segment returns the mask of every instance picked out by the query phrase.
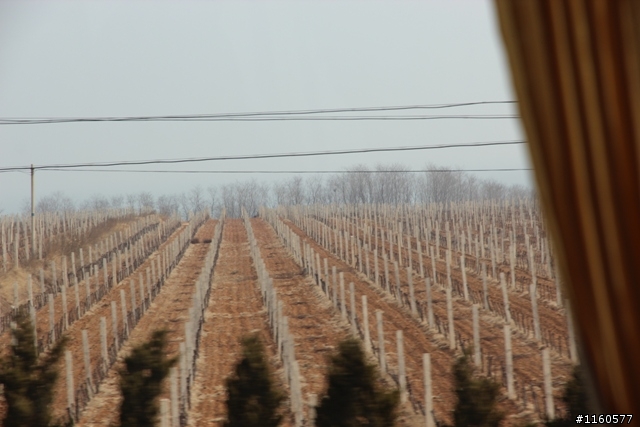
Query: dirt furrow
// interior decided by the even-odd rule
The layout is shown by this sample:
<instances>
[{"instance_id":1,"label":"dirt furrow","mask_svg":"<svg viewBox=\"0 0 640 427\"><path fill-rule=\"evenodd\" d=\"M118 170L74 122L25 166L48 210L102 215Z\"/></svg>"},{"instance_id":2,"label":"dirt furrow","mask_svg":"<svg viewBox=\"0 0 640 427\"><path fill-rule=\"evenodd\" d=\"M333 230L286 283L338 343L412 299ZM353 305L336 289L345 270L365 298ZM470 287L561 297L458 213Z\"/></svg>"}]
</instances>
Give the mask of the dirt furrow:
<instances>
[{"instance_id":1,"label":"dirt furrow","mask_svg":"<svg viewBox=\"0 0 640 427\"><path fill-rule=\"evenodd\" d=\"M130 352L131 348L148 340L155 330L164 329L168 330L168 340L167 357L175 357L179 351L179 343L184 340L184 325L188 317L188 310L191 305L195 282L201 271L210 243L192 243L187 249L181 260L166 280L161 291L156 297L136 326L129 334L129 338L119 352L117 362L111 367L98 392L88 404L76 425L83 426L109 426L117 421L120 398L118 387L119 376L117 370L122 367L124 358ZM82 328L88 329L92 360L98 361L100 353L100 344L98 316L91 316L94 321ZM208 220L197 232L195 236L200 242L213 237L216 224L216 220ZM74 358L74 370L78 371L77 366L82 367L81 351L78 349L73 353L81 355ZM81 346L79 334L71 338L76 345ZM76 375L79 380L84 373L82 368ZM99 307L106 310L108 306L106 302ZM100 315L110 318L110 311ZM57 406L63 406L66 401L62 399L63 403ZM166 390L164 397L168 397Z\"/></svg>"},{"instance_id":2,"label":"dirt furrow","mask_svg":"<svg viewBox=\"0 0 640 427\"><path fill-rule=\"evenodd\" d=\"M539 345L523 334L514 330L512 340L516 393L519 399L517 409L512 403L504 402L512 410L524 416L536 417L544 411L542 389L542 365ZM480 317L481 346L484 372L489 373L500 382L504 382L504 337L501 319L496 318L495 313L490 314L483 312ZM453 303L456 335L469 347L472 342L473 333L471 317L471 304L455 297ZM444 288L440 286L432 286L434 316L441 324L444 335L440 336L440 342L446 345L448 330L447 324L446 299ZM561 392L560 385L567 379L572 367L566 357L555 356L551 359L556 398L558 403ZM426 316L426 293L424 281L414 273L412 275L418 307ZM409 298L409 291L406 267L400 269L401 293L406 306ZM403 307L405 316L411 317L408 307ZM445 272L437 271L446 278L446 266L439 266ZM395 279L390 279L392 292L395 287ZM374 265L372 253L370 253L370 266ZM382 266L382 258L378 257L379 265ZM414 269L418 262L417 257L414 261ZM322 257L329 252L322 250ZM358 273L360 277L367 280L365 276ZM373 286L372 282L368 279L369 285ZM295 230L299 233L303 233L300 229ZM313 249L320 248L318 244ZM393 275L392 268L389 275ZM383 269L381 266L381 277Z\"/></svg>"},{"instance_id":3,"label":"dirt furrow","mask_svg":"<svg viewBox=\"0 0 640 427\"><path fill-rule=\"evenodd\" d=\"M100 297L96 294L99 290L106 292L108 287L105 283L103 266L101 263L94 276L87 271L85 277L77 277L77 285L78 299L80 306L76 307L75 284L74 279L69 279L69 285L66 289L68 323L71 325L91 310L84 310L88 300L87 296L94 294L92 298ZM49 304L47 303L36 312L36 328L41 347L43 348L50 332L50 321ZM56 333L60 334L64 314L62 292L54 295L54 323L57 329ZM142 236L141 241L145 247L157 237L157 230L153 229ZM6 348L11 336L7 330L0 337L0 346ZM112 280L112 264L116 261L107 262L107 273L109 284ZM34 275L33 289L35 293L40 286ZM151 257L167 245L165 241L159 248L148 256ZM123 264L118 267L119 276L125 267L123 259ZM173 237L185 226L183 225L173 232ZM147 258L142 262L148 267ZM140 265L134 275L138 273Z\"/></svg>"},{"instance_id":4,"label":"dirt furrow","mask_svg":"<svg viewBox=\"0 0 640 427\"><path fill-rule=\"evenodd\" d=\"M272 227L261 219L252 219L251 222L260 251L278 296L283 305L283 315L288 317L289 329L294 338L296 359L300 369L303 401L309 402L311 394L319 395L324 389L328 358L337 348L338 343L349 336L349 330L345 322L340 320L335 311L293 259L278 239ZM305 415L308 408L305 404Z\"/></svg>"},{"instance_id":5,"label":"dirt furrow","mask_svg":"<svg viewBox=\"0 0 640 427\"><path fill-rule=\"evenodd\" d=\"M189 426L221 426L226 418L226 396L225 379L232 374L234 367L241 355L240 339L247 334L258 334L265 346L269 364L273 367L274 377L278 385L284 388L284 383L281 379L281 362L276 356L276 347L269 332L266 312L257 284L257 275L252 263L247 233L241 219L230 219L225 222L218 261L214 272L212 288L208 308L206 309L198 358L196 364L196 378L192 390L191 409L189 413ZM289 425L289 420L284 424Z\"/></svg>"},{"instance_id":6,"label":"dirt furrow","mask_svg":"<svg viewBox=\"0 0 640 427\"><path fill-rule=\"evenodd\" d=\"M455 403L453 388L452 364L455 356L442 344L429 338L418 323L407 317L405 312L395 305L391 297L378 290L371 287L353 268L324 249L290 221L285 220L286 224L318 253L321 259L328 258L329 272L335 265L338 276L341 272L344 276L345 291L348 295L348 283L354 283L357 321L362 325L362 295L367 295L369 329L373 347L378 352L379 348L377 336L376 311L380 309L383 313L384 344L387 363L391 373L397 375L397 353L396 330L403 330L403 336L408 388L417 411L424 412L424 392L422 358L423 353L431 353L434 406L435 418L440 422L450 423L453 421L450 413Z\"/></svg>"}]
</instances>

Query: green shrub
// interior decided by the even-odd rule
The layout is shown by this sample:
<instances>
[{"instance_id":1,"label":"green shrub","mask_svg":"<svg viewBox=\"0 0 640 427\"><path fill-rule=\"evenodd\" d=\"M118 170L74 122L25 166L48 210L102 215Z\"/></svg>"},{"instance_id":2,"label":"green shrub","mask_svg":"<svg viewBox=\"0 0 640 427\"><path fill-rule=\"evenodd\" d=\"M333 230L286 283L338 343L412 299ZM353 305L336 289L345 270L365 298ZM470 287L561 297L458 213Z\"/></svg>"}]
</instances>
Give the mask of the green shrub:
<instances>
[{"instance_id":1,"label":"green shrub","mask_svg":"<svg viewBox=\"0 0 640 427\"><path fill-rule=\"evenodd\" d=\"M588 406L588 398L584 382L581 375L579 366L575 366L573 370L571 378L565 385L562 400L566 407L565 416L548 421L544 424L549 427L567 427L575 425L575 420L577 415L582 415L591 413Z\"/></svg>"},{"instance_id":2,"label":"green shrub","mask_svg":"<svg viewBox=\"0 0 640 427\"><path fill-rule=\"evenodd\" d=\"M125 357L125 365L120 371L120 387L122 398L120 409L120 426L125 427L155 427L159 409L157 399L162 390L162 382L168 375L171 367L177 362L177 358L167 359L165 355L167 340L167 330L158 330L153 333L150 340L134 348L129 356Z\"/></svg>"},{"instance_id":3,"label":"green shrub","mask_svg":"<svg viewBox=\"0 0 640 427\"><path fill-rule=\"evenodd\" d=\"M19 314L16 318L16 328L12 331L13 341L11 345L9 354L4 357L0 363L0 382L4 387L4 396L6 403L6 410L2 425L20 427L43 427L51 425L51 404L53 400L53 388L58 377L56 365L63 353L67 338L60 339L51 350L39 358L34 340L34 329L28 314Z\"/></svg>"},{"instance_id":4,"label":"green shrub","mask_svg":"<svg viewBox=\"0 0 640 427\"><path fill-rule=\"evenodd\" d=\"M232 375L226 380L227 396L227 420L224 427L277 427L283 419L279 409L284 397L283 393L275 387L265 355L264 347L257 335L252 335L242 339L242 359L238 362Z\"/></svg>"},{"instance_id":5,"label":"green shrub","mask_svg":"<svg viewBox=\"0 0 640 427\"><path fill-rule=\"evenodd\" d=\"M466 351L463 356L459 357L454 364L453 369L457 402L454 411L454 427L468 426L481 427L495 427L499 426L505 415L497 409L496 405L500 390L500 386L492 380L487 378L474 378L474 368L470 362L470 352Z\"/></svg>"},{"instance_id":6,"label":"green shrub","mask_svg":"<svg viewBox=\"0 0 640 427\"><path fill-rule=\"evenodd\" d=\"M326 394L321 399L317 410L316 427L354 427L358 426L383 427L390 427L394 425L399 401L399 394L397 390L385 392L377 387L376 382L378 377L375 366L366 362L364 353L359 342L354 339L349 339L340 343L338 353L331 358L327 379L328 383Z\"/></svg>"}]
</instances>

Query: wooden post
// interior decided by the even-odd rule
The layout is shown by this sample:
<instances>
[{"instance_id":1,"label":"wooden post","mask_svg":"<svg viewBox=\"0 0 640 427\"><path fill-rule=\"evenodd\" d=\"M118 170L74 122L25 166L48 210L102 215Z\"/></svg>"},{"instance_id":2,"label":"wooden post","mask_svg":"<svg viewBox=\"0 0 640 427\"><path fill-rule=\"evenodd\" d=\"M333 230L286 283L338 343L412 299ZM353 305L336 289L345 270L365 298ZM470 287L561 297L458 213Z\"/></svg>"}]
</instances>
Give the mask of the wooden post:
<instances>
[{"instance_id":1,"label":"wooden post","mask_svg":"<svg viewBox=\"0 0 640 427\"><path fill-rule=\"evenodd\" d=\"M328 259L324 257L323 261L324 267L324 291L326 296L329 297L330 295L329 289L330 283L330 279L328 265Z\"/></svg>"},{"instance_id":2,"label":"wooden post","mask_svg":"<svg viewBox=\"0 0 640 427\"><path fill-rule=\"evenodd\" d=\"M101 355L103 360L103 364L106 372L109 363L108 358L107 334L106 323L106 319L103 315L100 319L100 325L101 347Z\"/></svg>"},{"instance_id":3,"label":"wooden post","mask_svg":"<svg viewBox=\"0 0 640 427\"><path fill-rule=\"evenodd\" d=\"M500 273L500 281L502 290L504 307L505 315L505 321L510 324L511 320L511 318L509 306L509 299L507 290L505 277L504 273Z\"/></svg>"},{"instance_id":4,"label":"wooden post","mask_svg":"<svg viewBox=\"0 0 640 427\"><path fill-rule=\"evenodd\" d=\"M136 307L137 309L136 298L135 294L136 292L135 286L135 282L133 278L132 277L130 280L130 296L132 309L134 325L136 324L138 319L137 320Z\"/></svg>"},{"instance_id":5,"label":"wooden post","mask_svg":"<svg viewBox=\"0 0 640 427\"><path fill-rule=\"evenodd\" d=\"M546 347L542 350L543 374L544 381L545 403L546 413L548 420L553 420L555 417L555 410L554 406L552 385L551 372L549 349L550 348Z\"/></svg>"},{"instance_id":6,"label":"wooden post","mask_svg":"<svg viewBox=\"0 0 640 427\"><path fill-rule=\"evenodd\" d=\"M341 271L340 275L340 306L341 314L342 318L346 320L346 311L345 294L344 275Z\"/></svg>"},{"instance_id":7,"label":"wooden post","mask_svg":"<svg viewBox=\"0 0 640 427\"><path fill-rule=\"evenodd\" d=\"M454 351L456 347L455 339L454 318L452 302L452 291L451 287L447 287L446 290L447 308L449 336L448 335L449 341L449 348Z\"/></svg>"},{"instance_id":8,"label":"wooden post","mask_svg":"<svg viewBox=\"0 0 640 427\"><path fill-rule=\"evenodd\" d=\"M116 352L119 349L118 331L117 326L117 312L116 301L111 301L111 305L112 325L112 332L114 339Z\"/></svg>"},{"instance_id":9,"label":"wooden post","mask_svg":"<svg viewBox=\"0 0 640 427\"><path fill-rule=\"evenodd\" d=\"M87 389L89 393L90 398L93 396L94 392L92 381L91 369L89 347L87 330L83 329L81 332L82 337L83 351L83 355L85 371L87 385Z\"/></svg>"},{"instance_id":10,"label":"wooden post","mask_svg":"<svg viewBox=\"0 0 640 427\"><path fill-rule=\"evenodd\" d=\"M433 285L437 285L437 275L436 264L435 251L433 247L429 247L431 256L432 270Z\"/></svg>"},{"instance_id":11,"label":"wooden post","mask_svg":"<svg viewBox=\"0 0 640 427\"><path fill-rule=\"evenodd\" d=\"M79 287L77 279L77 278L74 274L74 292L76 307L76 317L77 315L76 321L82 314L80 310L80 304Z\"/></svg>"},{"instance_id":12,"label":"wooden post","mask_svg":"<svg viewBox=\"0 0 640 427\"><path fill-rule=\"evenodd\" d=\"M371 352L372 348L369 328L368 313L368 304L366 295L362 295L362 307L363 315L362 313L363 323L364 337L365 351Z\"/></svg>"},{"instance_id":13,"label":"wooden post","mask_svg":"<svg viewBox=\"0 0 640 427\"><path fill-rule=\"evenodd\" d=\"M465 265L465 256L461 254L460 259L460 267L462 275L463 283L463 292L464 298L467 302L469 299L469 294L467 281Z\"/></svg>"},{"instance_id":14,"label":"wooden post","mask_svg":"<svg viewBox=\"0 0 640 427\"><path fill-rule=\"evenodd\" d=\"M13 308L17 310L20 304L19 303L18 286L17 282L14 282L13 287Z\"/></svg>"},{"instance_id":15,"label":"wooden post","mask_svg":"<svg viewBox=\"0 0 640 427\"><path fill-rule=\"evenodd\" d=\"M378 252L375 248L373 252L374 256L374 275L375 285L380 288L379 273L378 256Z\"/></svg>"},{"instance_id":16,"label":"wooden post","mask_svg":"<svg viewBox=\"0 0 640 427\"><path fill-rule=\"evenodd\" d=\"M184 341L179 343L179 360L178 365L180 370L179 377L179 393L181 405L182 409L186 408L187 398L187 386L189 374L188 363L189 363L188 358L187 351L188 353L187 347ZM188 339L186 335L184 339Z\"/></svg>"},{"instance_id":17,"label":"wooden post","mask_svg":"<svg viewBox=\"0 0 640 427\"><path fill-rule=\"evenodd\" d=\"M488 295L487 283L486 270L486 265L483 261L482 266L482 270L483 292L483 307L485 310L489 310Z\"/></svg>"},{"instance_id":18,"label":"wooden post","mask_svg":"<svg viewBox=\"0 0 640 427\"><path fill-rule=\"evenodd\" d=\"M532 311L534 328L534 336L537 341L541 341L541 336L540 323L537 303L536 290L536 282L534 278L530 285L530 294Z\"/></svg>"},{"instance_id":19,"label":"wooden post","mask_svg":"<svg viewBox=\"0 0 640 427\"><path fill-rule=\"evenodd\" d=\"M41 267L39 270L40 288L40 292L43 298L46 292L45 291L44 271Z\"/></svg>"},{"instance_id":20,"label":"wooden post","mask_svg":"<svg viewBox=\"0 0 640 427\"><path fill-rule=\"evenodd\" d=\"M338 292L337 275L337 270L335 265L333 266L332 267L332 300L334 307L337 307L337 296Z\"/></svg>"},{"instance_id":21,"label":"wooden post","mask_svg":"<svg viewBox=\"0 0 640 427\"><path fill-rule=\"evenodd\" d=\"M376 310L376 316L378 336L378 342L379 360L380 370L382 374L386 374L387 370L386 369L386 360L384 340L384 335L382 319L382 310Z\"/></svg>"},{"instance_id":22,"label":"wooden post","mask_svg":"<svg viewBox=\"0 0 640 427\"><path fill-rule=\"evenodd\" d=\"M395 285L396 285L395 294L396 299L401 306L404 304L402 304L401 293L401 287L400 282L399 269L398 262L394 260L394 264L395 280L396 280Z\"/></svg>"},{"instance_id":23,"label":"wooden post","mask_svg":"<svg viewBox=\"0 0 640 427\"><path fill-rule=\"evenodd\" d=\"M35 304L33 296L33 289L32 280L32 276L29 274L27 277L28 290L28 294L29 302L30 303L33 305Z\"/></svg>"},{"instance_id":24,"label":"wooden post","mask_svg":"<svg viewBox=\"0 0 640 427\"><path fill-rule=\"evenodd\" d=\"M515 267L516 255L516 250L515 235L514 235L511 242L510 243L510 261L511 281L511 285L512 289L515 289L516 281Z\"/></svg>"},{"instance_id":25,"label":"wooden post","mask_svg":"<svg viewBox=\"0 0 640 427\"><path fill-rule=\"evenodd\" d=\"M69 325L68 318L67 296L66 291L66 287L62 286L64 287L61 287L62 300L63 320L63 330L67 330Z\"/></svg>"},{"instance_id":26,"label":"wooden post","mask_svg":"<svg viewBox=\"0 0 640 427\"><path fill-rule=\"evenodd\" d=\"M434 314L433 310L432 297L431 280L428 276L425 283L426 285L427 307L427 317L428 325L431 329L435 327L434 322Z\"/></svg>"},{"instance_id":27,"label":"wooden post","mask_svg":"<svg viewBox=\"0 0 640 427\"><path fill-rule=\"evenodd\" d=\"M473 304L472 307L473 334L474 350L474 362L477 368L481 367L481 355L480 342L479 319L479 310L477 304Z\"/></svg>"},{"instance_id":28,"label":"wooden post","mask_svg":"<svg viewBox=\"0 0 640 427\"><path fill-rule=\"evenodd\" d=\"M571 361L576 364L579 362L576 345L575 334L571 307L570 303L568 299L566 299L565 302L567 323L568 325L569 352Z\"/></svg>"},{"instance_id":29,"label":"wooden post","mask_svg":"<svg viewBox=\"0 0 640 427\"><path fill-rule=\"evenodd\" d=\"M315 427L316 415L317 417L316 408L318 403L317 400L317 395L313 393L312 392L309 396L309 405L308 416L309 426L314 427Z\"/></svg>"},{"instance_id":30,"label":"wooden post","mask_svg":"<svg viewBox=\"0 0 640 427\"><path fill-rule=\"evenodd\" d=\"M85 281L86 296L85 297L85 310L88 311L91 307L91 279L92 275L88 275Z\"/></svg>"},{"instance_id":31,"label":"wooden post","mask_svg":"<svg viewBox=\"0 0 640 427\"><path fill-rule=\"evenodd\" d=\"M513 362L512 355L511 334L510 325L506 322L503 328L504 328L505 354L506 366L507 394L509 399L513 400L516 398L515 393L513 374Z\"/></svg>"},{"instance_id":32,"label":"wooden post","mask_svg":"<svg viewBox=\"0 0 640 427\"><path fill-rule=\"evenodd\" d=\"M55 332L55 324L54 301L53 294L49 293L48 295L49 315L49 326L51 339L51 343L54 343L56 341Z\"/></svg>"},{"instance_id":33,"label":"wooden post","mask_svg":"<svg viewBox=\"0 0 640 427\"><path fill-rule=\"evenodd\" d=\"M67 408L70 414L74 414L75 406L75 391L73 373L73 363L72 354L70 350L66 350L65 353L66 378L67 400Z\"/></svg>"},{"instance_id":34,"label":"wooden post","mask_svg":"<svg viewBox=\"0 0 640 427\"><path fill-rule=\"evenodd\" d=\"M120 289L121 304L121 308L123 321L123 333L125 337L128 336L129 332L128 318L127 313L126 302L126 298L124 289Z\"/></svg>"},{"instance_id":35,"label":"wooden post","mask_svg":"<svg viewBox=\"0 0 640 427\"><path fill-rule=\"evenodd\" d=\"M451 252L448 248L445 255L446 261L446 265L447 283L447 287L452 290L451 269Z\"/></svg>"},{"instance_id":36,"label":"wooden post","mask_svg":"<svg viewBox=\"0 0 640 427\"><path fill-rule=\"evenodd\" d=\"M171 427L170 410L170 400L163 397L160 401L160 427Z\"/></svg>"},{"instance_id":37,"label":"wooden post","mask_svg":"<svg viewBox=\"0 0 640 427\"><path fill-rule=\"evenodd\" d=\"M355 295L354 283L350 281L349 285L350 295L350 321L352 329L354 336L357 336L358 331L357 329L356 318Z\"/></svg>"},{"instance_id":38,"label":"wooden post","mask_svg":"<svg viewBox=\"0 0 640 427\"><path fill-rule=\"evenodd\" d=\"M140 316L142 317L144 314L146 308L145 297L144 279L143 278L141 273L139 276L139 282L140 304Z\"/></svg>"},{"instance_id":39,"label":"wooden post","mask_svg":"<svg viewBox=\"0 0 640 427\"><path fill-rule=\"evenodd\" d=\"M407 388L405 366L404 352L403 339L403 335L402 330L397 330L396 335L397 346L398 368L398 377L399 387L400 391L401 403L406 403L408 399L407 392Z\"/></svg>"},{"instance_id":40,"label":"wooden post","mask_svg":"<svg viewBox=\"0 0 640 427\"><path fill-rule=\"evenodd\" d=\"M389 272L387 255L383 252L383 259L385 279L385 288L388 293L390 293L390 288L389 281L390 283L389 276Z\"/></svg>"},{"instance_id":41,"label":"wooden post","mask_svg":"<svg viewBox=\"0 0 640 427\"><path fill-rule=\"evenodd\" d=\"M407 274L409 287L410 299L410 306L411 312L416 318L418 314L417 309L415 298L414 286L413 285L412 271L411 267L407 267Z\"/></svg>"},{"instance_id":42,"label":"wooden post","mask_svg":"<svg viewBox=\"0 0 640 427\"><path fill-rule=\"evenodd\" d=\"M171 409L171 427L180 427L179 399L178 390L178 371L175 366L170 369L170 387Z\"/></svg>"},{"instance_id":43,"label":"wooden post","mask_svg":"<svg viewBox=\"0 0 640 427\"><path fill-rule=\"evenodd\" d=\"M431 375L431 359L429 353L423 353L423 373L424 377L425 397L425 421L426 427L435 427L434 423L433 410L432 380Z\"/></svg>"},{"instance_id":44,"label":"wooden post","mask_svg":"<svg viewBox=\"0 0 640 427\"><path fill-rule=\"evenodd\" d=\"M555 274L556 296L556 303L558 307L562 307L562 301L561 280L558 265L556 261L555 268Z\"/></svg>"}]
</instances>

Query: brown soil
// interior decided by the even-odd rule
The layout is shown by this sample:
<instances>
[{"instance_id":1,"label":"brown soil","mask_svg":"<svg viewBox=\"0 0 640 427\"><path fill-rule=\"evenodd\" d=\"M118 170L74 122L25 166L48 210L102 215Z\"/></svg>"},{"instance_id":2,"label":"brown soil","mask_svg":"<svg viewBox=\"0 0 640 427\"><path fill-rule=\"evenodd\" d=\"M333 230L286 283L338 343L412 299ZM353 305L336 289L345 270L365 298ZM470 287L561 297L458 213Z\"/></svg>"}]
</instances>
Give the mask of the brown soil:
<instances>
[{"instance_id":1,"label":"brown soil","mask_svg":"<svg viewBox=\"0 0 640 427\"><path fill-rule=\"evenodd\" d=\"M78 425L107 426L116 421L118 413L119 394L117 388L117 369L122 367L123 359L130 351L132 347L148 340L155 329L167 329L169 344L166 355L173 358L178 352L179 342L184 336L184 323L191 305L195 281L200 273L204 259L209 248L209 244L197 244L189 247L177 266L166 280L161 290L137 325L131 332L128 340L119 351L117 360L100 386L99 391L89 403L82 414ZM112 300L116 301L120 311L120 289L124 289L127 296L128 309L130 309L130 296L129 279L118 284L104 299L102 303L96 306L88 313L71 326L67 334L70 339L67 349L72 350L75 386L78 387L85 375L82 348L81 329L88 329L92 370L100 361L100 338L99 319L103 316L108 319L107 341L112 343L113 337L110 325L111 313L110 304ZM66 408L66 384L63 380L58 383L58 390L54 404L54 413L60 417ZM210 219L198 231L195 235L210 238L213 234L216 222ZM139 267L137 271L145 271L150 264L150 259ZM119 330L123 328L119 310L118 314ZM140 305L139 293L135 302ZM60 372L65 372L64 365L61 365ZM171 235L174 239L178 232ZM132 276L137 278L137 272Z\"/></svg>"},{"instance_id":2,"label":"brown soil","mask_svg":"<svg viewBox=\"0 0 640 427\"><path fill-rule=\"evenodd\" d=\"M251 258L247 233L241 220L231 219L225 222L219 256L215 269L209 304L205 316L198 359L196 363L196 377L192 392L192 404L189 416L189 426L221 426L226 417L226 394L225 379L230 376L241 355L240 339L247 334L258 334L266 348L266 355L275 375L276 385L285 389L281 362L276 356L276 347L269 332L266 313L257 283L257 276ZM287 416L286 425L290 424L290 412L285 408Z\"/></svg>"}]
</instances>

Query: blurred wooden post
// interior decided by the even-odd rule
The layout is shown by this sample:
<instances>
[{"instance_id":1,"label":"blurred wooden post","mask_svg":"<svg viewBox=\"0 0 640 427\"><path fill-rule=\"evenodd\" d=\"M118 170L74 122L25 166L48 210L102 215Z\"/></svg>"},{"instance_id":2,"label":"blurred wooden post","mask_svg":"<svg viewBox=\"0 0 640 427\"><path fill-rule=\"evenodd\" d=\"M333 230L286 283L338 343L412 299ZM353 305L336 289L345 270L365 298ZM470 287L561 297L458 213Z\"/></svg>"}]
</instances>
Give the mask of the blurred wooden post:
<instances>
[{"instance_id":1,"label":"blurred wooden post","mask_svg":"<svg viewBox=\"0 0 640 427\"><path fill-rule=\"evenodd\" d=\"M415 316L417 317L417 308L415 298L414 288L413 284L412 271L411 267L407 267L407 274L409 287L410 299L410 305L411 313Z\"/></svg>"},{"instance_id":2,"label":"blurred wooden post","mask_svg":"<svg viewBox=\"0 0 640 427\"><path fill-rule=\"evenodd\" d=\"M56 341L55 332L55 314L54 309L55 311L53 294L49 293L48 295L49 315L49 326L51 339L51 343L54 343Z\"/></svg>"},{"instance_id":3,"label":"blurred wooden post","mask_svg":"<svg viewBox=\"0 0 640 427\"><path fill-rule=\"evenodd\" d=\"M549 349L550 348L546 347L542 350L543 374L544 381L545 403L546 413L548 420L553 420L555 417L555 410L554 406L552 385L551 372Z\"/></svg>"},{"instance_id":4,"label":"blurred wooden post","mask_svg":"<svg viewBox=\"0 0 640 427\"><path fill-rule=\"evenodd\" d=\"M103 364L106 372L106 368L108 367L108 353L107 336L106 319L103 315L100 318L100 326L101 348L101 355L103 360Z\"/></svg>"},{"instance_id":5,"label":"blurred wooden post","mask_svg":"<svg viewBox=\"0 0 640 427\"><path fill-rule=\"evenodd\" d=\"M449 332L448 336L449 340L449 346L450 350L455 350L456 346L455 339L454 318L452 302L452 292L451 287L446 287L446 298L448 322L448 326Z\"/></svg>"},{"instance_id":6,"label":"blurred wooden post","mask_svg":"<svg viewBox=\"0 0 640 427\"><path fill-rule=\"evenodd\" d=\"M397 347L398 369L398 379L400 391L401 403L406 403L408 399L407 392L407 388L405 366L404 352L403 339L403 334L402 330L397 330L396 335Z\"/></svg>"},{"instance_id":7,"label":"blurred wooden post","mask_svg":"<svg viewBox=\"0 0 640 427\"><path fill-rule=\"evenodd\" d=\"M463 292L464 298L467 302L469 299L469 294L467 281L465 265L465 258L464 254L460 256L460 267L462 275L463 283Z\"/></svg>"},{"instance_id":8,"label":"blurred wooden post","mask_svg":"<svg viewBox=\"0 0 640 427\"><path fill-rule=\"evenodd\" d=\"M479 319L479 310L477 304L473 304L472 307L473 334L474 350L474 362L477 367L481 367L481 355L480 342Z\"/></svg>"},{"instance_id":9,"label":"blurred wooden post","mask_svg":"<svg viewBox=\"0 0 640 427\"><path fill-rule=\"evenodd\" d=\"M376 310L376 316L378 336L378 341L379 361L380 369L382 374L386 374L387 370L386 369L386 360L384 340L384 335L382 317L382 310Z\"/></svg>"},{"instance_id":10,"label":"blurred wooden post","mask_svg":"<svg viewBox=\"0 0 640 427\"><path fill-rule=\"evenodd\" d=\"M72 355L70 350L66 350L65 353L66 378L67 400L67 408L70 414L74 414L75 402L75 391L73 373L73 360Z\"/></svg>"},{"instance_id":11,"label":"blurred wooden post","mask_svg":"<svg viewBox=\"0 0 640 427\"><path fill-rule=\"evenodd\" d=\"M512 356L511 333L510 326L507 322L503 327L504 331L505 351L505 358L507 389L507 394L509 399L513 400L516 398L515 393L513 374L513 361Z\"/></svg>"},{"instance_id":12,"label":"blurred wooden post","mask_svg":"<svg viewBox=\"0 0 640 427\"><path fill-rule=\"evenodd\" d=\"M431 329L435 327L434 322L434 314L433 310L432 297L431 280L428 276L426 279L426 284L427 306L427 313L428 325Z\"/></svg>"},{"instance_id":13,"label":"blurred wooden post","mask_svg":"<svg viewBox=\"0 0 640 427\"><path fill-rule=\"evenodd\" d=\"M483 293L483 307L485 310L489 310L488 295L487 283L486 270L486 264L482 262L482 271Z\"/></svg>"},{"instance_id":14,"label":"blurred wooden post","mask_svg":"<svg viewBox=\"0 0 640 427\"><path fill-rule=\"evenodd\" d=\"M340 306L341 314L342 318L346 320L346 311L345 292L344 275L341 271L340 275L340 302L341 308Z\"/></svg>"},{"instance_id":15,"label":"blurred wooden post","mask_svg":"<svg viewBox=\"0 0 640 427\"><path fill-rule=\"evenodd\" d=\"M507 290L505 277L504 273L500 273L500 281L502 290L504 307L505 315L505 321L510 324L511 320L511 318L509 306L509 299Z\"/></svg>"},{"instance_id":16,"label":"blurred wooden post","mask_svg":"<svg viewBox=\"0 0 640 427\"><path fill-rule=\"evenodd\" d=\"M433 400L432 389L431 366L431 359L429 353L423 353L423 373L424 377L425 397L425 415L426 427L435 427L434 423L433 412Z\"/></svg>"},{"instance_id":17,"label":"blurred wooden post","mask_svg":"<svg viewBox=\"0 0 640 427\"><path fill-rule=\"evenodd\" d=\"M118 330L117 329L117 312L116 301L111 301L111 305L112 325L112 332L114 339L114 343L116 351L119 350Z\"/></svg>"},{"instance_id":18,"label":"blurred wooden post","mask_svg":"<svg viewBox=\"0 0 640 427\"><path fill-rule=\"evenodd\" d=\"M372 347L369 328L368 311L368 304L366 295L362 295L362 307L363 315L362 313L363 322L364 338L365 350L371 353Z\"/></svg>"},{"instance_id":19,"label":"blurred wooden post","mask_svg":"<svg viewBox=\"0 0 640 427\"><path fill-rule=\"evenodd\" d=\"M357 337L356 313L355 304L355 296L354 283L350 281L349 285L350 295L350 321L352 329L352 333Z\"/></svg>"},{"instance_id":20,"label":"blurred wooden post","mask_svg":"<svg viewBox=\"0 0 640 427\"><path fill-rule=\"evenodd\" d=\"M530 284L530 289L529 289L533 319L534 329L534 336L537 341L541 341L541 336L540 323L537 303L536 288L536 283L535 278Z\"/></svg>"},{"instance_id":21,"label":"blurred wooden post","mask_svg":"<svg viewBox=\"0 0 640 427\"><path fill-rule=\"evenodd\" d=\"M83 350L83 357L86 377L87 389L89 391L89 395L90 399L93 396L94 392L92 381L91 369L89 348L88 335L86 328L81 330Z\"/></svg>"}]
</instances>

